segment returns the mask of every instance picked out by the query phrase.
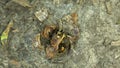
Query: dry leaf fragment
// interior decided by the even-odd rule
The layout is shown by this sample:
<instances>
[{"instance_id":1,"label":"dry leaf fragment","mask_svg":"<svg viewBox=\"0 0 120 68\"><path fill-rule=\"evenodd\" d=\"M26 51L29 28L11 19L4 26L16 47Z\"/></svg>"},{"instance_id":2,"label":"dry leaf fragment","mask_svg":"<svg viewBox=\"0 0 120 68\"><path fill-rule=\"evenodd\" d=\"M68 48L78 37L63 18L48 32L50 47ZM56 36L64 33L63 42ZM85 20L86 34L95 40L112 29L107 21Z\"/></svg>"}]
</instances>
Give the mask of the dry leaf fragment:
<instances>
[{"instance_id":1,"label":"dry leaf fragment","mask_svg":"<svg viewBox=\"0 0 120 68\"><path fill-rule=\"evenodd\" d=\"M32 7L29 2L28 0L11 0L14 2L19 4L24 7Z\"/></svg>"}]
</instances>

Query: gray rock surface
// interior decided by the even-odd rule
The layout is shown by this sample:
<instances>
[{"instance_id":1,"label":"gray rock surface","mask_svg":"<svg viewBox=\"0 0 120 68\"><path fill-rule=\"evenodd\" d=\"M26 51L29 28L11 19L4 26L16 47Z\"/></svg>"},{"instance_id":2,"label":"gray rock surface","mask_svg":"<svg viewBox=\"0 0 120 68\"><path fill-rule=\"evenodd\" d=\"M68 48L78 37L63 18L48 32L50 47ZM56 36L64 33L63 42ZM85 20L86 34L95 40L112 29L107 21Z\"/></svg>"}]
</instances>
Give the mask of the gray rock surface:
<instances>
[{"instance_id":1,"label":"gray rock surface","mask_svg":"<svg viewBox=\"0 0 120 68\"><path fill-rule=\"evenodd\" d=\"M10 21L13 20L13 24L14 24L9 34L7 41L8 41L8 45L4 46L0 45L0 68L120 68L120 17L120 0L28 0L31 7L25 5L21 5L19 2L15 2L15 0L0 0L0 34L1 36L3 32ZM78 23L80 27L80 37L77 43L73 53L72 52L67 61L68 62L60 63L51 63L45 58L45 54L43 50L41 50L38 48L34 48L33 45L35 36L42 30L45 24L49 24L56 23L58 19L60 19L65 15L75 12L78 14ZM48 19L45 19L44 22L39 21L36 17L34 13L42 9L43 8L47 9L49 14ZM17 30L18 31L13 31L13 30Z\"/></svg>"}]
</instances>

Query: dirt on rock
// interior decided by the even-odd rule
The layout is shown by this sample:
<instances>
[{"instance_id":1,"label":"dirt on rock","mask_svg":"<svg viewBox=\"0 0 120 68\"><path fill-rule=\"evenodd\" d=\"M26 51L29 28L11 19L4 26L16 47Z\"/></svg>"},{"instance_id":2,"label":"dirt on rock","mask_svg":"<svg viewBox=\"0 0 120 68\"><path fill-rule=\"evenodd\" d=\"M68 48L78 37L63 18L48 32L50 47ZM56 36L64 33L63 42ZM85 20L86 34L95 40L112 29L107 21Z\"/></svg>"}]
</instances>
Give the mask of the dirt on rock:
<instances>
[{"instance_id":1,"label":"dirt on rock","mask_svg":"<svg viewBox=\"0 0 120 68\"><path fill-rule=\"evenodd\" d=\"M120 68L120 1L118 0L0 0L0 68ZM48 60L46 56L46 55L45 46L50 46L48 45L50 44L44 44L46 45L40 44L43 42L48 43L52 42L44 39L44 37L41 41L41 33L46 25L52 25L54 24L58 26L59 26L59 30L58 31L62 29L64 30L62 36L63 36L65 32L65 36L69 37L70 39L69 39L71 43L75 39L70 37L73 36L79 36L74 44L71 44L73 46L70 50L72 51L64 57L59 57L63 61L65 62L50 62L49 58ZM59 44L63 42L62 41L61 39L58 45L56 41L55 45L59 47ZM77 28L72 26L77 23ZM61 47L61 50L64 50L65 47ZM10 23L13 23L13 25L9 26ZM48 29L48 34L49 36L50 32ZM59 39L59 36L55 36L58 37ZM53 50L56 51L58 50Z\"/></svg>"}]
</instances>

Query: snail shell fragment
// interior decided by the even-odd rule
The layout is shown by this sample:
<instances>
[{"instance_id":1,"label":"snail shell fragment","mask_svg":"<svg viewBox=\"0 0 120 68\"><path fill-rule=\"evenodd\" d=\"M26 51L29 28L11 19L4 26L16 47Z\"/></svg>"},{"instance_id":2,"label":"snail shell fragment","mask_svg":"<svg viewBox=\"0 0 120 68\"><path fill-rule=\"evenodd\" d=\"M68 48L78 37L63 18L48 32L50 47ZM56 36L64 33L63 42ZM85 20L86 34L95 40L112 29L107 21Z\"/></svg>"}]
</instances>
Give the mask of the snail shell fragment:
<instances>
[{"instance_id":1,"label":"snail shell fragment","mask_svg":"<svg viewBox=\"0 0 120 68\"><path fill-rule=\"evenodd\" d=\"M60 60L64 60L62 57L67 56L70 52L72 46L76 44L74 43L78 40L79 36L79 29L76 22L77 22L77 14L74 13L73 15L68 15L71 16L72 17L70 17L66 17L71 19L69 19L63 18L62 17L61 22L57 23L60 25L55 24L57 25L46 25L42 31L41 34L41 41L42 39L41 43L44 47L45 46L46 57L51 60L57 61L60 57L61 58L63 59ZM76 18L71 18L74 17ZM58 23L63 23L61 24ZM57 60L56 59L57 57Z\"/></svg>"}]
</instances>

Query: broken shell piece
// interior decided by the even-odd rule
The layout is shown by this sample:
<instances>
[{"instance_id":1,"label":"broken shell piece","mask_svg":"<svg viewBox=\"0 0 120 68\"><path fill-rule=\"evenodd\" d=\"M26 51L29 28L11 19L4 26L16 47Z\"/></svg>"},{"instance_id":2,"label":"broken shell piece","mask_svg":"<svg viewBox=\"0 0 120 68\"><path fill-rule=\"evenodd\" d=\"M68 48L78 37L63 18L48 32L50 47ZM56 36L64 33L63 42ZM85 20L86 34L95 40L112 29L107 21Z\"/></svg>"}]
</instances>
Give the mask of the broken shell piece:
<instances>
[{"instance_id":1,"label":"broken shell piece","mask_svg":"<svg viewBox=\"0 0 120 68\"><path fill-rule=\"evenodd\" d=\"M78 19L78 15L75 13L73 13L65 16L61 19L60 20L56 25L54 24L55 25L50 25L44 26L46 27L42 30L41 34L41 38L40 38L42 42L41 43L43 46L44 44L46 54L47 56L47 58L52 59L49 61L54 62L54 61L56 62L63 61L64 63L64 58L62 59L60 58L65 57L69 54L72 53L71 50L71 48L77 47L75 46L74 46L78 40L79 36L79 28L77 24L79 23L77 23Z\"/></svg>"},{"instance_id":2,"label":"broken shell piece","mask_svg":"<svg viewBox=\"0 0 120 68\"><path fill-rule=\"evenodd\" d=\"M41 51L43 49L43 45L42 47L40 39L40 34L37 34L34 39L33 44L33 45L35 48L39 48Z\"/></svg>"},{"instance_id":3,"label":"broken shell piece","mask_svg":"<svg viewBox=\"0 0 120 68\"><path fill-rule=\"evenodd\" d=\"M36 12L35 13L36 18L37 17L39 21L43 22L48 16L48 12L47 9L43 9L41 10L40 10Z\"/></svg>"},{"instance_id":4,"label":"broken shell piece","mask_svg":"<svg viewBox=\"0 0 120 68\"><path fill-rule=\"evenodd\" d=\"M74 13L71 14L63 17L62 20L67 22L73 24L77 23L78 19L78 14L74 12Z\"/></svg>"},{"instance_id":5,"label":"broken shell piece","mask_svg":"<svg viewBox=\"0 0 120 68\"><path fill-rule=\"evenodd\" d=\"M63 47L61 47L61 51L64 51L66 49Z\"/></svg>"},{"instance_id":6,"label":"broken shell piece","mask_svg":"<svg viewBox=\"0 0 120 68\"><path fill-rule=\"evenodd\" d=\"M50 35L50 33L57 27L53 25L50 26L46 26L43 32L42 31L42 36L48 39Z\"/></svg>"},{"instance_id":7,"label":"broken shell piece","mask_svg":"<svg viewBox=\"0 0 120 68\"><path fill-rule=\"evenodd\" d=\"M72 16L70 15L68 15L64 17L63 16L62 21L65 21L70 23L73 23L72 18Z\"/></svg>"},{"instance_id":8,"label":"broken shell piece","mask_svg":"<svg viewBox=\"0 0 120 68\"><path fill-rule=\"evenodd\" d=\"M61 42L62 42L65 37L65 34L63 34L61 38L57 38L57 36L54 36L51 41L51 45L56 49L54 50L58 50L58 47Z\"/></svg>"},{"instance_id":9,"label":"broken shell piece","mask_svg":"<svg viewBox=\"0 0 120 68\"><path fill-rule=\"evenodd\" d=\"M55 56L55 52L53 47L47 47L46 50L47 58L51 59Z\"/></svg>"}]
</instances>

